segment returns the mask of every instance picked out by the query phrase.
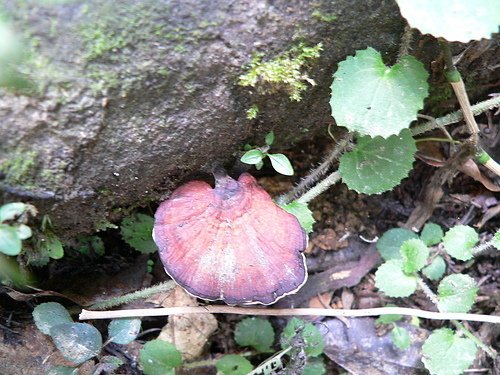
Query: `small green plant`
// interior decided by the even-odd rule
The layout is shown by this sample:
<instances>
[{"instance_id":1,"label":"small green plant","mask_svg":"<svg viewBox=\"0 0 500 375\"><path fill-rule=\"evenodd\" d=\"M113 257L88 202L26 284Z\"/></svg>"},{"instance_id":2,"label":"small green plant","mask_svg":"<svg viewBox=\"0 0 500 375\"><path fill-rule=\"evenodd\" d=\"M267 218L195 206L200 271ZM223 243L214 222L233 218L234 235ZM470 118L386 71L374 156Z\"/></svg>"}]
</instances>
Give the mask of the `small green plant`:
<instances>
[{"instance_id":1,"label":"small green plant","mask_svg":"<svg viewBox=\"0 0 500 375\"><path fill-rule=\"evenodd\" d=\"M105 371L111 373L124 363L120 358L113 356L101 356L102 348L110 342L123 345L127 344L135 340L141 329L141 319L113 319L108 326L108 340L103 343L102 335L96 328L87 323L74 323L70 314L60 303L51 302L38 305L33 312L33 318L38 329L43 333L50 336L58 350L65 359L74 364L74 367L62 366L57 366L51 369L48 374L69 374L78 373L78 366L94 357L99 357L99 363L94 366L93 374Z\"/></svg>"},{"instance_id":2,"label":"small green plant","mask_svg":"<svg viewBox=\"0 0 500 375\"><path fill-rule=\"evenodd\" d=\"M419 238L415 233L405 229L392 229L386 232L377 243L377 248L385 261L375 273L375 285L389 297L409 297L420 287L441 312L465 313L471 310L478 290L476 283L470 276L463 274L451 274L444 277L446 266L442 253L443 249L450 256L458 260L470 260L477 254L491 247L500 248L498 241L500 231L495 234L491 240L480 246L476 246L479 241L478 233L472 228L464 225L454 226L445 233L438 225L427 222ZM477 339L458 322L452 321L459 330L456 332L447 328L434 331L426 341L422 350L425 365L431 373L439 375L451 375L463 373L473 362L478 346L488 351L490 350ZM393 337L395 345L402 350L408 347L409 336L405 329L394 326ZM430 290L421 274L433 281L440 280L436 295ZM385 317L382 323L390 323L389 318ZM460 337L460 333L465 334L465 338Z\"/></svg>"},{"instance_id":3,"label":"small green plant","mask_svg":"<svg viewBox=\"0 0 500 375\"><path fill-rule=\"evenodd\" d=\"M37 213L36 208L31 205L19 202L12 202L4 205L0 207L0 253L13 256L20 254L22 247L22 240L29 239L32 235L32 230L26 224L30 215L34 217Z\"/></svg>"},{"instance_id":4,"label":"small green plant","mask_svg":"<svg viewBox=\"0 0 500 375\"><path fill-rule=\"evenodd\" d=\"M123 239L126 243L136 250L144 254L154 253L158 251L157 247L151 236L154 223L154 219L150 216L141 213L137 213L123 219L120 228L120 232Z\"/></svg>"},{"instance_id":5,"label":"small green plant","mask_svg":"<svg viewBox=\"0 0 500 375\"><path fill-rule=\"evenodd\" d=\"M275 136L272 131L265 136L265 146L259 147L248 145L245 146L246 153L240 158L241 162L255 166L258 170L262 168L264 164L264 160L267 156L271 162L272 167L279 173L285 175L290 176L294 174L293 168L288 158L283 154L274 154L268 153L270 146L273 144Z\"/></svg>"}]
</instances>

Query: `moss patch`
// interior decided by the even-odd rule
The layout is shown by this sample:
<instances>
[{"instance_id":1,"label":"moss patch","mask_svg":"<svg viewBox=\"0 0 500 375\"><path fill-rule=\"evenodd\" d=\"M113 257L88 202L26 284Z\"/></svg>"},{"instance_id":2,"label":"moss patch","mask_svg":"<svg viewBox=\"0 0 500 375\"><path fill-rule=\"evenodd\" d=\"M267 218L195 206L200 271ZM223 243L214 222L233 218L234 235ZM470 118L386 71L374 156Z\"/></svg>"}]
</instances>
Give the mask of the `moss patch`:
<instances>
[{"instance_id":1,"label":"moss patch","mask_svg":"<svg viewBox=\"0 0 500 375\"><path fill-rule=\"evenodd\" d=\"M301 43L282 54L272 59L265 61L264 54L256 54L246 68L246 73L239 77L239 85L246 87L250 86L256 89L259 94L266 94L280 92L284 92L288 94L290 100L299 102L302 98L302 92L306 90L309 84L315 85L314 81L310 79L306 72L309 63L313 61L319 57L322 50L322 43L309 47Z\"/></svg>"},{"instance_id":2,"label":"moss patch","mask_svg":"<svg viewBox=\"0 0 500 375\"><path fill-rule=\"evenodd\" d=\"M4 180L11 185L22 185L28 187L33 185L37 164L37 159L38 153L35 151L27 151L20 149L15 152L12 155L9 159L0 164L0 172L5 175Z\"/></svg>"}]
</instances>

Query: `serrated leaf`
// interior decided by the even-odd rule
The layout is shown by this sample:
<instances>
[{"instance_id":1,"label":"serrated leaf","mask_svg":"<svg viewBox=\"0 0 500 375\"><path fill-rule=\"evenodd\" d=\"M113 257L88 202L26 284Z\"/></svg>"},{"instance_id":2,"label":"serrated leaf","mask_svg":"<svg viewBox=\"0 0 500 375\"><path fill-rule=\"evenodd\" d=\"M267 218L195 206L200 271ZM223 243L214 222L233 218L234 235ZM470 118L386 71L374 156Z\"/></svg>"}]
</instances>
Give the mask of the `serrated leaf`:
<instances>
[{"instance_id":1,"label":"serrated leaf","mask_svg":"<svg viewBox=\"0 0 500 375\"><path fill-rule=\"evenodd\" d=\"M182 358L181 354L173 344L159 339L155 339L146 343L139 353L139 362L145 375L174 375L174 368L182 365Z\"/></svg>"},{"instance_id":2,"label":"serrated leaf","mask_svg":"<svg viewBox=\"0 0 500 375\"><path fill-rule=\"evenodd\" d=\"M295 335L302 335L305 344L304 349L305 353L309 356L314 357L318 356L323 353L325 345L324 339L318 329L313 324L294 317L288 323L284 329L281 336L281 347L284 349L292 345Z\"/></svg>"},{"instance_id":3,"label":"serrated leaf","mask_svg":"<svg viewBox=\"0 0 500 375\"><path fill-rule=\"evenodd\" d=\"M308 358L306 364L302 370L302 375L322 375L326 374L326 368L324 363L322 359L320 358Z\"/></svg>"},{"instance_id":4,"label":"serrated leaf","mask_svg":"<svg viewBox=\"0 0 500 375\"><path fill-rule=\"evenodd\" d=\"M32 314L35 324L40 331L45 334L50 335L50 329L54 326L66 323L72 323L73 321L68 311L61 304L53 302L49 302L47 303L43 303L35 307L35 308Z\"/></svg>"},{"instance_id":5,"label":"serrated leaf","mask_svg":"<svg viewBox=\"0 0 500 375\"><path fill-rule=\"evenodd\" d=\"M139 252L147 254L156 252L158 249L152 238L152 232L154 223L154 219L150 216L138 213L123 219L120 228L121 235L125 242Z\"/></svg>"},{"instance_id":6,"label":"serrated leaf","mask_svg":"<svg viewBox=\"0 0 500 375\"><path fill-rule=\"evenodd\" d=\"M398 135L393 135L386 139L379 137L372 138L367 136L360 137L354 150L346 153L339 159L339 171L343 181L349 188L360 193L369 194L378 194L391 189L400 183L403 178L407 177L412 167L416 150L415 142L411 134L408 130L404 130Z\"/></svg>"},{"instance_id":7,"label":"serrated leaf","mask_svg":"<svg viewBox=\"0 0 500 375\"><path fill-rule=\"evenodd\" d=\"M423 361L425 366L432 374L441 375L458 375L463 374L465 370L469 368L473 362L476 356L477 349L473 341L467 338L462 338L457 335L450 329L446 328L442 328L434 331L426 340L422 347Z\"/></svg>"},{"instance_id":8,"label":"serrated leaf","mask_svg":"<svg viewBox=\"0 0 500 375\"><path fill-rule=\"evenodd\" d=\"M280 206L281 208L295 216L298 220L303 229L308 233L313 232L313 225L315 222L313 215L307 204L296 201L294 201L286 205Z\"/></svg>"},{"instance_id":9,"label":"serrated leaf","mask_svg":"<svg viewBox=\"0 0 500 375\"><path fill-rule=\"evenodd\" d=\"M250 317L252 318L245 318L236 325L234 336L235 341L241 346L250 346L260 352L266 352L271 351L271 346L274 341L274 329L268 320L260 318Z\"/></svg>"},{"instance_id":10,"label":"serrated leaf","mask_svg":"<svg viewBox=\"0 0 500 375\"><path fill-rule=\"evenodd\" d=\"M411 239L404 242L401 246L400 251L402 256L403 264L403 271L408 274L414 273L422 269L426 265L429 254L429 249L422 240L418 239Z\"/></svg>"},{"instance_id":11,"label":"serrated leaf","mask_svg":"<svg viewBox=\"0 0 500 375\"><path fill-rule=\"evenodd\" d=\"M409 333L407 329L403 328L404 327L395 326L391 332L391 338L393 342L394 345L399 349L404 350L410 347L411 343L411 338Z\"/></svg>"},{"instance_id":12,"label":"serrated leaf","mask_svg":"<svg viewBox=\"0 0 500 375\"><path fill-rule=\"evenodd\" d=\"M393 297L407 297L414 293L417 287L417 280L415 276L404 274L402 267L403 265L402 260L393 259L386 262L379 267L375 274L375 286L388 296Z\"/></svg>"},{"instance_id":13,"label":"serrated leaf","mask_svg":"<svg viewBox=\"0 0 500 375\"><path fill-rule=\"evenodd\" d=\"M262 160L265 156L265 155L261 150L257 149L254 149L247 151L240 159L241 162L248 164L254 165L262 162Z\"/></svg>"},{"instance_id":14,"label":"serrated leaf","mask_svg":"<svg viewBox=\"0 0 500 375\"><path fill-rule=\"evenodd\" d=\"M432 262L431 264L423 268L422 273L428 278L433 281L441 279L444 274L446 270L446 264L444 260L441 256L437 256Z\"/></svg>"},{"instance_id":15,"label":"serrated leaf","mask_svg":"<svg viewBox=\"0 0 500 375\"><path fill-rule=\"evenodd\" d=\"M10 256L14 256L19 254L21 250L22 246L22 242L18 235L16 228L13 227L6 224L0 224L0 252Z\"/></svg>"},{"instance_id":16,"label":"serrated leaf","mask_svg":"<svg viewBox=\"0 0 500 375\"><path fill-rule=\"evenodd\" d=\"M269 158L274 169L279 173L284 175L291 176L295 173L292 166L288 158L283 154L266 154Z\"/></svg>"},{"instance_id":17,"label":"serrated leaf","mask_svg":"<svg viewBox=\"0 0 500 375\"><path fill-rule=\"evenodd\" d=\"M476 231L471 227L464 225L456 225L447 231L443 239L443 245L448 254L459 260L465 261L470 259L474 256L472 250L479 241L479 237Z\"/></svg>"},{"instance_id":18,"label":"serrated leaf","mask_svg":"<svg viewBox=\"0 0 500 375\"><path fill-rule=\"evenodd\" d=\"M500 20L500 8L497 1L493 0L463 0L443 1L423 0L419 1L405 0L397 0L402 16L406 18L411 27L419 29L422 34L431 34L436 38L441 37L451 41L456 41L466 43L472 40L478 40L484 38L491 38L493 33L497 33ZM434 21L439 19L439 23Z\"/></svg>"},{"instance_id":19,"label":"serrated leaf","mask_svg":"<svg viewBox=\"0 0 500 375\"><path fill-rule=\"evenodd\" d=\"M0 206L0 223L9 220L13 220L17 217L21 215L27 210L27 206L25 203L17 202L11 202L13 203L8 203L4 205Z\"/></svg>"},{"instance_id":20,"label":"serrated leaf","mask_svg":"<svg viewBox=\"0 0 500 375\"><path fill-rule=\"evenodd\" d=\"M135 340L140 331L141 327L141 319L113 319L110 323L108 327L108 335L110 340L115 343L124 345L129 343Z\"/></svg>"},{"instance_id":21,"label":"serrated leaf","mask_svg":"<svg viewBox=\"0 0 500 375\"><path fill-rule=\"evenodd\" d=\"M402 259L400 251L401 246L406 240L413 239L417 239L418 235L412 231L404 228L392 228L385 232L382 236L377 242L376 247L379 252L384 260L398 259Z\"/></svg>"},{"instance_id":22,"label":"serrated leaf","mask_svg":"<svg viewBox=\"0 0 500 375\"><path fill-rule=\"evenodd\" d=\"M444 277L438 287L438 309L442 312L449 312L466 313L471 309L478 291L479 290L474 279L468 275L462 274L454 274Z\"/></svg>"},{"instance_id":23,"label":"serrated leaf","mask_svg":"<svg viewBox=\"0 0 500 375\"><path fill-rule=\"evenodd\" d=\"M426 223L420 235L420 239L428 246L432 246L437 244L440 243L443 237L444 233L442 229L438 224L432 223Z\"/></svg>"},{"instance_id":24,"label":"serrated leaf","mask_svg":"<svg viewBox=\"0 0 500 375\"><path fill-rule=\"evenodd\" d=\"M65 323L53 326L50 330L50 334L56 346L64 358L76 364L80 364L100 353L102 346L102 339L101 335L97 329L89 324L85 323Z\"/></svg>"},{"instance_id":25,"label":"serrated leaf","mask_svg":"<svg viewBox=\"0 0 500 375\"><path fill-rule=\"evenodd\" d=\"M217 361L215 365L218 371L219 371L224 375L245 375L249 373L253 368L252 364L245 358L239 355L230 354L232 355L226 355Z\"/></svg>"},{"instance_id":26,"label":"serrated leaf","mask_svg":"<svg viewBox=\"0 0 500 375\"><path fill-rule=\"evenodd\" d=\"M265 137L265 143L269 146L271 146L273 144L275 137L275 135L273 131L270 131Z\"/></svg>"},{"instance_id":27,"label":"serrated leaf","mask_svg":"<svg viewBox=\"0 0 500 375\"><path fill-rule=\"evenodd\" d=\"M403 129L408 128L409 124L417 118L417 112L423 108L423 101L428 95L427 73L421 62L411 56L403 56L398 63L391 67L387 67L383 62L380 53L371 47L365 50L357 51L354 57L350 56L340 63L331 86L332 93L330 103L333 117L338 125L343 126L353 132L357 132L363 135L388 137L392 135L397 135Z\"/></svg>"}]
</instances>

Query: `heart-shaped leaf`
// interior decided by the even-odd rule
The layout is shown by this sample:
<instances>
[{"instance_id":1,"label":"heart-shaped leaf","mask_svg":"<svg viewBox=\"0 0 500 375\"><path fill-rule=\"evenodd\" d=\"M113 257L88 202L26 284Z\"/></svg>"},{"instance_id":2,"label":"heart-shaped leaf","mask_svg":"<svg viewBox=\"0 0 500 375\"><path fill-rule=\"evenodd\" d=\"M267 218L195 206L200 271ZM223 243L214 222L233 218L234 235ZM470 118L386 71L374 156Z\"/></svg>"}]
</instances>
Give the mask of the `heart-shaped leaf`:
<instances>
[{"instance_id":1,"label":"heart-shaped leaf","mask_svg":"<svg viewBox=\"0 0 500 375\"><path fill-rule=\"evenodd\" d=\"M402 261L393 259L381 265L375 273L375 286L390 297L407 297L414 293L417 287L417 280L415 276L411 275L407 275L403 272L402 265Z\"/></svg>"},{"instance_id":2,"label":"heart-shaped leaf","mask_svg":"<svg viewBox=\"0 0 500 375\"><path fill-rule=\"evenodd\" d=\"M388 137L399 133L403 129L407 128L413 120L417 119L417 112L423 108L423 101L428 94L427 73L422 63L411 56L404 56L398 63L391 67L385 65L379 52L372 48L356 52L355 57L351 56L339 64L338 70L334 75L334 80L331 86L332 93L330 102L332 114L338 125L343 126L350 130L364 135Z\"/></svg>"}]
</instances>

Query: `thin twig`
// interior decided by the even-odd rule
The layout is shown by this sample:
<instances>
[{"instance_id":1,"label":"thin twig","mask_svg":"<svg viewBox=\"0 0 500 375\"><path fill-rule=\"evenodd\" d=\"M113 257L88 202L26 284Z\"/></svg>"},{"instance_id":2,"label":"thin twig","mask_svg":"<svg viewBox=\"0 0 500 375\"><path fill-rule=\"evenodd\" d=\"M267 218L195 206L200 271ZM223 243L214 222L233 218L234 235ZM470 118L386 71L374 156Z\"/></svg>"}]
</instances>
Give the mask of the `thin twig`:
<instances>
[{"instance_id":1,"label":"thin twig","mask_svg":"<svg viewBox=\"0 0 500 375\"><path fill-rule=\"evenodd\" d=\"M387 307L349 310L316 308L288 308L280 309L236 307L230 306L209 305L205 306L193 306L162 308L144 309L117 310L113 311L95 311L83 310L79 316L80 320L122 318L152 316L164 316L180 314L203 314L207 313L218 314L232 314L249 315L272 316L325 316L360 317L375 316L391 314L398 314L408 316L414 316L426 319L449 320L455 319L460 320L483 322L500 324L500 316L460 313L450 313L434 312L410 308L394 307Z\"/></svg>"}]
</instances>

